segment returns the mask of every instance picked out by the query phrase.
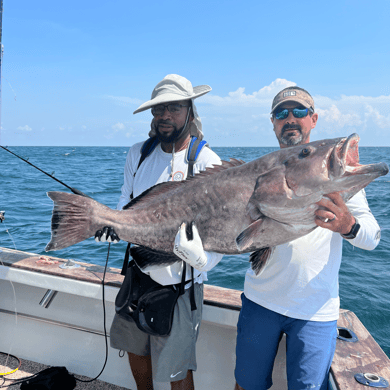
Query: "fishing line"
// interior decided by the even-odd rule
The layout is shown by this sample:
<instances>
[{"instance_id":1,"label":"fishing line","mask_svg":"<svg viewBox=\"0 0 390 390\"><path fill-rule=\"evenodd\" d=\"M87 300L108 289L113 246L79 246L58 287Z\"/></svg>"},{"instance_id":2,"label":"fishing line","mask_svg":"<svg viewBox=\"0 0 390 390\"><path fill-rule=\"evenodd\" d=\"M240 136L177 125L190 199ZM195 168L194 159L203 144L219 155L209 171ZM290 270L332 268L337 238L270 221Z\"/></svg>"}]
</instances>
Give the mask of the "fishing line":
<instances>
[{"instance_id":1,"label":"fishing line","mask_svg":"<svg viewBox=\"0 0 390 390\"><path fill-rule=\"evenodd\" d=\"M13 291L14 303L14 310L15 324L17 330L18 322L18 317L16 299L16 292L15 287L12 281L10 279L9 282L11 285ZM15 250L17 250L15 242L11 234L10 234L8 226L6 224L5 220L1 223L4 223L6 228L5 232L6 231L10 237L14 245ZM7 358L7 362L8 360L9 356L14 357L11 353L13 345L13 344L11 344ZM5 266L2 260L0 259L1 264L4 268ZM13 337L13 343L16 341ZM6 374L0 374L1 375L8 375ZM4 354L3 352L0 353Z\"/></svg>"},{"instance_id":2,"label":"fishing line","mask_svg":"<svg viewBox=\"0 0 390 390\"><path fill-rule=\"evenodd\" d=\"M50 174L41 169L35 165L29 162L28 159L24 159L24 158L11 151L6 147L0 145L0 149L1 148L20 159L33 167L46 175L59 183L69 189L75 194L91 198L89 196L78 190L69 186L65 183L53 176L53 174Z\"/></svg>"},{"instance_id":3,"label":"fishing line","mask_svg":"<svg viewBox=\"0 0 390 390\"><path fill-rule=\"evenodd\" d=\"M6 80L10 88L14 94L14 99L16 102L17 98L16 94L10 83L5 77L2 76L1 75L2 79Z\"/></svg>"},{"instance_id":4,"label":"fishing line","mask_svg":"<svg viewBox=\"0 0 390 390\"><path fill-rule=\"evenodd\" d=\"M106 261L103 274L102 283L102 295L103 317L103 324L105 340L105 359L104 364L99 374L95 377L93 379L85 380L80 379L75 376L76 381L87 383L92 382L99 378L103 372L106 366L108 359L108 339L106 325L106 319L105 296L105 292L104 285L107 268L109 257L111 243L108 241L108 248ZM5 380L9 381L13 381L15 382L7 385L8 387L18 385L23 383L27 380L37 377L39 372L30 376L18 379L14 379L4 378L5 375L8 375L16 371L21 367L21 363L20 359L13 355L9 354L7 356L17 359L20 363L18 368L14 370L4 374L0 373L3 377L3 382L0 386L0 388L4 388ZM15 297L16 300L16 294Z\"/></svg>"},{"instance_id":5,"label":"fishing line","mask_svg":"<svg viewBox=\"0 0 390 390\"><path fill-rule=\"evenodd\" d=\"M104 285L109 256L111 243L109 242L106 261L102 281L102 293L103 315L103 323L105 339L105 346L106 352L105 361L102 369L98 375L94 378L89 380L85 380L79 379L75 377L76 380L82 382L91 382L97 379L103 372L106 366L108 358L108 343L106 325L106 319L105 296L105 292ZM56 178L53 175L46 172L15 153L11 151L6 147L0 145L0 149L1 148L15 156L33 167L51 178L64 186L70 190L75 194L83 196L90 198L89 196L78 190L67 185L67 184ZM12 285L14 291L15 303L15 316L16 314L16 296L14 286ZM7 228L7 231L11 238L13 242L16 250L15 243ZM17 382L11 385L22 383L21 382Z\"/></svg>"},{"instance_id":6,"label":"fishing line","mask_svg":"<svg viewBox=\"0 0 390 390\"><path fill-rule=\"evenodd\" d=\"M97 379L103 372L106 366L108 358L108 342L106 326L106 318L105 297L105 292L104 285L106 272L109 258L110 248L111 243L109 241L108 243L108 248L106 261L102 280L102 291L103 313L103 323L105 340L105 344L106 352L105 361L102 369L98 375L94 378L89 380L83 380L76 377L74 378L78 381L86 383L91 382Z\"/></svg>"},{"instance_id":7,"label":"fishing line","mask_svg":"<svg viewBox=\"0 0 390 390\"><path fill-rule=\"evenodd\" d=\"M8 233L8 234L10 237L13 243L15 250L17 250L15 242L13 238L13 237L9 231L9 230L8 226L7 226L5 221L1 222L4 223L4 224L6 228L5 232Z\"/></svg>"}]
</instances>

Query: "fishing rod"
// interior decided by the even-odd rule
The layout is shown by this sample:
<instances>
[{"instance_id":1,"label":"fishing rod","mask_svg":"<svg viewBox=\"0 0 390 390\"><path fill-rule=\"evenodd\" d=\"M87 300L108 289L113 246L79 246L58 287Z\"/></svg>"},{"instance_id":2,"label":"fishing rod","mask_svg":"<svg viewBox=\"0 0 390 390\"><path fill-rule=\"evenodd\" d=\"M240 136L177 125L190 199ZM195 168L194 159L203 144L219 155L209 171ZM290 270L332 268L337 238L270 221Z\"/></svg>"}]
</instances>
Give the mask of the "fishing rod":
<instances>
[{"instance_id":1,"label":"fishing rod","mask_svg":"<svg viewBox=\"0 0 390 390\"><path fill-rule=\"evenodd\" d=\"M50 174L31 163L27 160L11 151L6 147L0 145L0 149L1 148L15 156L33 167L51 178L66 187L70 190L75 194L83 196L90 198L90 197L77 189L69 186L60 180L53 176L53 174Z\"/></svg>"}]
</instances>

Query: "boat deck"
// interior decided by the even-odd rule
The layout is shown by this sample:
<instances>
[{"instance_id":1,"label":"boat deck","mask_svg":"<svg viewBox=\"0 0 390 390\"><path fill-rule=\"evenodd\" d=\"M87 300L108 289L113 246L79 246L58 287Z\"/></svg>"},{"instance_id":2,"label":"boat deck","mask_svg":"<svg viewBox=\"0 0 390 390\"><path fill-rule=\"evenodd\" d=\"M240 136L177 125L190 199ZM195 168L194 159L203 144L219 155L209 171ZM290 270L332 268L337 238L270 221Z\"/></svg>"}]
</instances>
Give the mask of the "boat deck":
<instances>
[{"instance_id":1,"label":"boat deck","mask_svg":"<svg viewBox=\"0 0 390 390\"><path fill-rule=\"evenodd\" d=\"M0 388L3 389L15 389L20 387L11 386L16 380L20 380L27 377L39 372L49 367L49 366L42 364L23 359L20 359L21 363L20 369L13 373L5 376L0 376ZM102 381L101 382L99 379L89 383L85 383L77 381L76 389L91 390L97 390L101 389L108 390L129 390L126 388L118 386ZM17 367L10 367L10 364L4 365L6 361L7 356L0 356L0 373L5 373L11 371ZM78 375L77 374L77 378L83 380L87 380L92 379L84 376ZM14 364L15 360L11 358L10 363ZM1 387L2 385L6 387Z\"/></svg>"}]
</instances>

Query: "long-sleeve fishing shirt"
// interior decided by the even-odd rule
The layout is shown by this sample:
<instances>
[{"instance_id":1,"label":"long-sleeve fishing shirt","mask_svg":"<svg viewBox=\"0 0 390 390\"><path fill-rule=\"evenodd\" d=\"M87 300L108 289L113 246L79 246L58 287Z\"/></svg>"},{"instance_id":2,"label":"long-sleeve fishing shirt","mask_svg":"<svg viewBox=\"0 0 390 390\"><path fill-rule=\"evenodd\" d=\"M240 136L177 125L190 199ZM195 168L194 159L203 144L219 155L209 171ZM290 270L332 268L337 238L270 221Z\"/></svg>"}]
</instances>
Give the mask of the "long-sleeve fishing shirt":
<instances>
[{"instance_id":1,"label":"long-sleeve fishing shirt","mask_svg":"<svg viewBox=\"0 0 390 390\"><path fill-rule=\"evenodd\" d=\"M341 235L330 230L319 227L305 236L285 244L276 247L262 273L257 276L250 268L247 272L245 280L244 291L247 298L262 306L285 316L304 320L321 321L330 321L338 319L340 305L338 276L341 262L343 239ZM361 190L346 203L353 216L357 218L361 226L355 239L346 240L352 245L365 250L372 250L378 245L380 238L380 229L376 220L369 209L364 190Z\"/></svg>"},{"instance_id":2,"label":"long-sleeve fishing shirt","mask_svg":"<svg viewBox=\"0 0 390 390\"><path fill-rule=\"evenodd\" d=\"M185 158L187 151L183 150L173 154L164 152L159 144L137 169L141 154L140 152L143 142L133 145L129 150L126 161L124 171L124 183L121 190L121 195L117 207L120 211L130 200L130 195L132 192L134 198L143 192L156 184L172 180L177 181L181 181L187 177L188 165ZM153 270L147 272L151 278L162 285L176 284L181 282L182 262L179 262L172 265ZM214 165L220 165L221 161L217 154L207 147L203 147L202 151L194 165L194 173L198 173L203 170ZM222 254L211 252L206 252L207 258L207 264L200 270L194 269L195 283L201 283L207 279L207 272L217 264L222 258ZM191 279L190 267L187 267L187 271L186 280ZM190 284L185 287L189 288Z\"/></svg>"}]
</instances>

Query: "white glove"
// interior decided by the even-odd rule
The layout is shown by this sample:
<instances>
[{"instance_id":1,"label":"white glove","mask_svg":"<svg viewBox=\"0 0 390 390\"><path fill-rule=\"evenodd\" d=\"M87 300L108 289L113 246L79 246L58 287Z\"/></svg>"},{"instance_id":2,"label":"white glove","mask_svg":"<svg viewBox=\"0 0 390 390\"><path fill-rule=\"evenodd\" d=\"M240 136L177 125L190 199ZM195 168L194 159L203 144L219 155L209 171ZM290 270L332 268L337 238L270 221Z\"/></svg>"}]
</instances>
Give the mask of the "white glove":
<instances>
[{"instance_id":1,"label":"white glove","mask_svg":"<svg viewBox=\"0 0 390 390\"><path fill-rule=\"evenodd\" d=\"M193 267L200 270L206 265L207 261L207 256L203 248L202 241L200 237L197 229L194 223L192 225L193 236L193 240L188 241L186 233L186 224L182 223L176 236L174 246L173 252L179 257Z\"/></svg>"}]
</instances>

